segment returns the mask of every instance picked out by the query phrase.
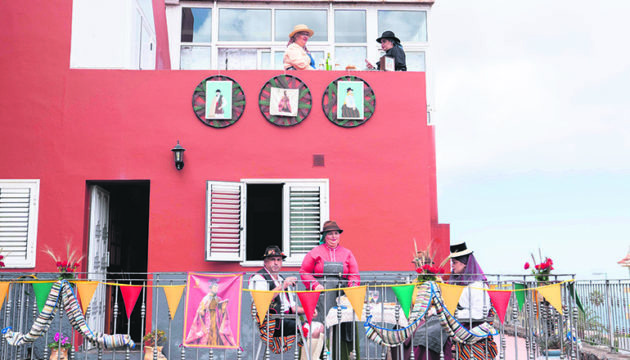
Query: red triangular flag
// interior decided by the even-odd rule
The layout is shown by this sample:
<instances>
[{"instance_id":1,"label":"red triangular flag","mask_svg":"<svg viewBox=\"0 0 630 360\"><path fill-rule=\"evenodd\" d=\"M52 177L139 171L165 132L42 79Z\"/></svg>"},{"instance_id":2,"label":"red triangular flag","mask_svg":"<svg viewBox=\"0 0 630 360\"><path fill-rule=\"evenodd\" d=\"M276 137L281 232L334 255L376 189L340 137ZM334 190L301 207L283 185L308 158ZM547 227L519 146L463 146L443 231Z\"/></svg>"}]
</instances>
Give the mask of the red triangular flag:
<instances>
[{"instance_id":1,"label":"red triangular flag","mask_svg":"<svg viewBox=\"0 0 630 360\"><path fill-rule=\"evenodd\" d=\"M512 291L505 291L489 290L488 293L491 300L495 308L498 317L502 325L504 323L506 312L510 299Z\"/></svg>"},{"instance_id":2,"label":"red triangular flag","mask_svg":"<svg viewBox=\"0 0 630 360\"><path fill-rule=\"evenodd\" d=\"M315 291L311 292L298 292L297 294L304 310L307 319L309 324L311 324L315 309L320 295L320 291Z\"/></svg>"},{"instance_id":3,"label":"red triangular flag","mask_svg":"<svg viewBox=\"0 0 630 360\"><path fill-rule=\"evenodd\" d=\"M125 306L126 314L129 319L135 305L137 301L139 295L142 289L142 286L119 286L120 290L122 294L123 300Z\"/></svg>"}]
</instances>

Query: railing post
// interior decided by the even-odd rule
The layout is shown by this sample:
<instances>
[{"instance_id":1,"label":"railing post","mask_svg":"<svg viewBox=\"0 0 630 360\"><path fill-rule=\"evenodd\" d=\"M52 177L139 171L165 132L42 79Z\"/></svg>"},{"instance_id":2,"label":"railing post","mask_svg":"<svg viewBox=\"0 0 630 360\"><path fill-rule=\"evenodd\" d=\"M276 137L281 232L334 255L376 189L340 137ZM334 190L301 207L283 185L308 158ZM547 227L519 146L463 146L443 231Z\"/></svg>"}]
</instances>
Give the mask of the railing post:
<instances>
[{"instance_id":1,"label":"railing post","mask_svg":"<svg viewBox=\"0 0 630 360\"><path fill-rule=\"evenodd\" d=\"M608 327L609 331L609 346L611 351L615 350L614 349L614 334L612 318L612 301L610 295L610 284L608 279L606 279L605 282L605 289L607 308Z\"/></svg>"}]
</instances>

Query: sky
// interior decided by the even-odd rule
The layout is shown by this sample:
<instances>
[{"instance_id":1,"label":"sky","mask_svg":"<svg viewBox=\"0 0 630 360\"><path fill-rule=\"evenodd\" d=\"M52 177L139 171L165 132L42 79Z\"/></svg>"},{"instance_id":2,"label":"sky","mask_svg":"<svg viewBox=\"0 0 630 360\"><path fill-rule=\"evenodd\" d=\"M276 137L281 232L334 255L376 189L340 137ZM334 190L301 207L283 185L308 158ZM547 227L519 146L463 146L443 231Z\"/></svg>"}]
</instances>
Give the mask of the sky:
<instances>
[{"instance_id":1,"label":"sky","mask_svg":"<svg viewBox=\"0 0 630 360\"><path fill-rule=\"evenodd\" d=\"M433 104L436 138L439 220L451 226L451 243L465 241L475 254L486 273L525 274L524 263L531 260L530 253L551 257L557 274L576 274L578 279L629 279L630 272L616 263L630 251L630 23L630 0L583 1L553 0L508 1L504 0L436 0L429 21L430 52L428 57L430 98Z\"/></svg>"}]
</instances>

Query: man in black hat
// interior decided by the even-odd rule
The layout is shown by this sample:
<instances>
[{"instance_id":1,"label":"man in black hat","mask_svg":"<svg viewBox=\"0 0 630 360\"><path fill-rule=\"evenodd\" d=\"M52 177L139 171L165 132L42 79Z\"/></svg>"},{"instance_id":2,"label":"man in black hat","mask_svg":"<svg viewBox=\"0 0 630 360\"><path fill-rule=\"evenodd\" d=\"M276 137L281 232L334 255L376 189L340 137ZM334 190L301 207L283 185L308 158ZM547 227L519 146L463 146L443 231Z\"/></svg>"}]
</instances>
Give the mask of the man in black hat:
<instances>
[{"instance_id":1,"label":"man in black hat","mask_svg":"<svg viewBox=\"0 0 630 360\"><path fill-rule=\"evenodd\" d=\"M387 30L382 33L381 37L377 38L376 41L380 43L383 51L385 51L385 56L393 58L395 66L395 71L407 71L406 62L406 56L402 46L399 39L395 36L394 32ZM374 70L375 66L366 60L367 67ZM380 64L380 61L376 63L376 68L381 69L381 65L384 66L384 64Z\"/></svg>"}]
</instances>

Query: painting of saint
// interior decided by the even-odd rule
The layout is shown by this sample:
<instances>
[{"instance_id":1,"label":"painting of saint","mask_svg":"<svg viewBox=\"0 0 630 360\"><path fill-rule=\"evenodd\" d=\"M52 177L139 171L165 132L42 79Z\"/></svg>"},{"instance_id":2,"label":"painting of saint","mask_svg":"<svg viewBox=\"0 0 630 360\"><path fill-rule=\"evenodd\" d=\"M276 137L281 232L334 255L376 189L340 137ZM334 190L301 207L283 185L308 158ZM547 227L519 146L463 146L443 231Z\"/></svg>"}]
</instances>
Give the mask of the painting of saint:
<instances>
[{"instance_id":1,"label":"painting of saint","mask_svg":"<svg viewBox=\"0 0 630 360\"><path fill-rule=\"evenodd\" d=\"M279 88L271 87L270 100L270 109L269 114L275 116L297 116L298 105L299 89L291 89Z\"/></svg>"},{"instance_id":2,"label":"painting of saint","mask_svg":"<svg viewBox=\"0 0 630 360\"><path fill-rule=\"evenodd\" d=\"M206 119L231 119L232 101L231 94L232 96L232 81L206 81Z\"/></svg>"},{"instance_id":3,"label":"painting of saint","mask_svg":"<svg viewBox=\"0 0 630 360\"><path fill-rule=\"evenodd\" d=\"M364 96L363 89L364 83L361 81L337 81L337 119L363 119L364 107L364 101L363 103Z\"/></svg>"},{"instance_id":4,"label":"painting of saint","mask_svg":"<svg viewBox=\"0 0 630 360\"><path fill-rule=\"evenodd\" d=\"M231 279L223 279L215 277L205 278L207 275L196 274L189 276L189 283L186 304L186 316L184 345L193 347L216 348L237 348L239 343L240 303L240 275L230 275ZM238 284L234 283L233 278L238 278ZM200 301L195 301L201 297ZM238 303L234 304L235 299Z\"/></svg>"}]
</instances>

